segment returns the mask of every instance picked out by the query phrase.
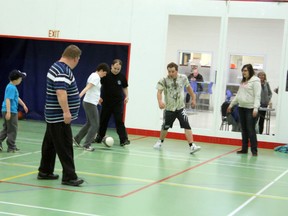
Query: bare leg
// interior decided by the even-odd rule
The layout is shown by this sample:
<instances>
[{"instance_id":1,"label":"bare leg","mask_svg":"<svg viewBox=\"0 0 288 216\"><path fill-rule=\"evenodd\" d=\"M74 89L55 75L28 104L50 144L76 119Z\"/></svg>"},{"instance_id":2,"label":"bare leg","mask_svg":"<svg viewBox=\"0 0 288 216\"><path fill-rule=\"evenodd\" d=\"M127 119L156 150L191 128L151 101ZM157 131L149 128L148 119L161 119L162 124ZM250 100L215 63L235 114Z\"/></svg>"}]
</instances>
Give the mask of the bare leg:
<instances>
[{"instance_id":1,"label":"bare leg","mask_svg":"<svg viewBox=\"0 0 288 216\"><path fill-rule=\"evenodd\" d=\"M163 140L164 140L168 132L168 130L161 130L160 134L160 138L158 139Z\"/></svg>"},{"instance_id":2,"label":"bare leg","mask_svg":"<svg viewBox=\"0 0 288 216\"><path fill-rule=\"evenodd\" d=\"M192 130L190 129L185 129L185 135L187 140L189 144L192 143L193 143L193 137Z\"/></svg>"}]
</instances>

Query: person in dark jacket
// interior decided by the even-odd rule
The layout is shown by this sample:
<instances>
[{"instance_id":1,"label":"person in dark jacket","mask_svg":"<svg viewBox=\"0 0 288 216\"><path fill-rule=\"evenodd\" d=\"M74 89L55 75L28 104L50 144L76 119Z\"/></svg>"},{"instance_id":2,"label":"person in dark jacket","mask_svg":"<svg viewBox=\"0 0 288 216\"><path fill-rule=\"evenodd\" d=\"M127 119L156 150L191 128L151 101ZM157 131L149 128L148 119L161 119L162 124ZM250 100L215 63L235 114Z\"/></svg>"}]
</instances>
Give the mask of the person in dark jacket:
<instances>
[{"instance_id":1,"label":"person in dark jacket","mask_svg":"<svg viewBox=\"0 0 288 216\"><path fill-rule=\"evenodd\" d=\"M128 95L128 83L126 77L120 72L122 67L122 61L119 59L115 59L112 63L111 70L106 76L101 79L102 89L101 97L102 101L102 108L100 116L100 126L95 142L100 143L103 139L106 134L107 129L110 118L113 113L113 115L115 120L116 130L119 137L121 146L129 145L130 143L127 133L126 128L123 121L123 116L124 104L128 103L129 98Z\"/></svg>"},{"instance_id":2,"label":"person in dark jacket","mask_svg":"<svg viewBox=\"0 0 288 216\"><path fill-rule=\"evenodd\" d=\"M272 96L272 92L269 84L267 81L266 73L262 71L257 74L257 75L260 80L261 84L261 94L260 107L265 108L267 108L270 103ZM258 123L259 129L259 134L262 134L263 132L265 118L266 112L265 110L259 110L259 119Z\"/></svg>"}]
</instances>

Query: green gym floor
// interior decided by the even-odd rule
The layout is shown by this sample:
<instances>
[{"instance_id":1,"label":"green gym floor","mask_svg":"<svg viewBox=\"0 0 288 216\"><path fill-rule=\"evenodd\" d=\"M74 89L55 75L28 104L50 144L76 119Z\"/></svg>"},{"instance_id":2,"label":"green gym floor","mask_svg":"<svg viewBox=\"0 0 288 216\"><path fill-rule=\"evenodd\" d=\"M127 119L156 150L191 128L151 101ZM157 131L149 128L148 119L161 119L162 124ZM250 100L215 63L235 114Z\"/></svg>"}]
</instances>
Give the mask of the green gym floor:
<instances>
[{"instance_id":1,"label":"green gym floor","mask_svg":"<svg viewBox=\"0 0 288 216\"><path fill-rule=\"evenodd\" d=\"M74 148L74 152L77 174L86 181L81 187L74 187L61 185L61 166L57 158L55 173L60 174L60 180L36 180L40 156L41 144L45 128L45 122L21 120L19 125L17 145L21 150L16 153L6 153L6 142L2 143L4 148L0 155L0 215L59 216L77 215L126 216L224 216L228 215L263 216L288 216L288 155L267 149L259 149L259 157L252 157L250 153L246 155L237 155L238 146L200 143L202 150L194 155L190 155L186 141L167 139L162 150L155 150L151 148L158 138L130 135L131 145L120 148L118 139L113 129L107 133L115 138L116 142L112 148L108 148L101 144L93 144L96 149L93 153ZM73 130L76 134L80 126L74 125Z\"/></svg>"}]
</instances>

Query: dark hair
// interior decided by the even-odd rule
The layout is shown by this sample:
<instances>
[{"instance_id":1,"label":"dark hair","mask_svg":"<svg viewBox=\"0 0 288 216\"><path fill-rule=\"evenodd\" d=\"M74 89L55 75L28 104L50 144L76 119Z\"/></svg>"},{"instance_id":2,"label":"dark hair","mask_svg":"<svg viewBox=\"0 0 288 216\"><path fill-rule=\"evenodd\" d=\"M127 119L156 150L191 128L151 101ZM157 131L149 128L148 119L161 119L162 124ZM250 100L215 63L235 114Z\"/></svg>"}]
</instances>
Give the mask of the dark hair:
<instances>
[{"instance_id":1,"label":"dark hair","mask_svg":"<svg viewBox=\"0 0 288 216\"><path fill-rule=\"evenodd\" d=\"M109 72L110 70L110 68L108 64L104 63L101 63L97 66L96 71L104 70L103 71Z\"/></svg>"},{"instance_id":2,"label":"dark hair","mask_svg":"<svg viewBox=\"0 0 288 216\"><path fill-rule=\"evenodd\" d=\"M119 59L114 59L112 63L113 66L115 64L118 63L122 66L122 61Z\"/></svg>"},{"instance_id":3,"label":"dark hair","mask_svg":"<svg viewBox=\"0 0 288 216\"><path fill-rule=\"evenodd\" d=\"M241 83L248 81L255 73L252 65L250 64L246 64L242 67L241 72L243 72L243 71L246 67L249 73L249 75L248 79L244 78L244 75L242 78Z\"/></svg>"},{"instance_id":4,"label":"dark hair","mask_svg":"<svg viewBox=\"0 0 288 216\"><path fill-rule=\"evenodd\" d=\"M178 70L178 65L176 63L172 62L167 65L167 70L169 68L173 68L174 67L177 72Z\"/></svg>"},{"instance_id":5,"label":"dark hair","mask_svg":"<svg viewBox=\"0 0 288 216\"><path fill-rule=\"evenodd\" d=\"M12 81L19 79L21 76L21 78L25 78L26 77L26 73L20 71L20 70L15 69L13 70L9 73L9 80Z\"/></svg>"},{"instance_id":6,"label":"dark hair","mask_svg":"<svg viewBox=\"0 0 288 216\"><path fill-rule=\"evenodd\" d=\"M62 54L62 57L71 58L73 59L77 57L81 57L80 56L82 52L78 46L74 45L70 45L67 47L66 48Z\"/></svg>"}]
</instances>

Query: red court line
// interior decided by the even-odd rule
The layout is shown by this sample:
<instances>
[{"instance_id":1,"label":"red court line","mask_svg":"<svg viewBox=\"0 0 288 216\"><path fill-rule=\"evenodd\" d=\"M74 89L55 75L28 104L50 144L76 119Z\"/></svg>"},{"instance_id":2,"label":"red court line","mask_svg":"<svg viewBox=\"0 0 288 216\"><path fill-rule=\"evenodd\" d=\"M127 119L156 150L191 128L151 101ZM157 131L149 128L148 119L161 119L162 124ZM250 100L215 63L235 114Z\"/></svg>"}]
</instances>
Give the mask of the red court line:
<instances>
[{"instance_id":1,"label":"red court line","mask_svg":"<svg viewBox=\"0 0 288 216\"><path fill-rule=\"evenodd\" d=\"M85 191L82 191L64 188L60 188L48 186L41 186L33 184L22 183L6 181L1 181L0 179L0 183L4 183L11 184L26 186L34 187L38 188L51 189L62 191L74 192L79 193L96 195L103 196L111 197L116 198L124 198L134 194L150 187L160 183L189 171L201 166L209 163L210 162L225 156L232 153L233 153L240 149L238 148L236 149L210 159L194 166L193 166L181 171L166 177L142 187L125 194L120 196L108 194Z\"/></svg>"},{"instance_id":2,"label":"red court line","mask_svg":"<svg viewBox=\"0 0 288 216\"><path fill-rule=\"evenodd\" d=\"M40 188L51 189L63 191L76 192L78 193L89 194L104 196L112 197L117 198L119 198L119 196L108 194L98 193L94 192L90 192L75 190L64 188L59 188L48 186L42 186L31 184L21 183L6 181L1 181L0 179L0 183L14 184L17 185L27 186Z\"/></svg>"},{"instance_id":3,"label":"red court line","mask_svg":"<svg viewBox=\"0 0 288 216\"><path fill-rule=\"evenodd\" d=\"M210 162L225 156L232 153L236 152L239 148L234 150L223 154L216 157L210 159L201 163L186 169L171 175L159 180L149 184L140 188L123 195L118 198L124 198L131 195L141 191L155 185L160 183L177 176L189 171L206 164Z\"/></svg>"},{"instance_id":4,"label":"red court line","mask_svg":"<svg viewBox=\"0 0 288 216\"><path fill-rule=\"evenodd\" d=\"M131 139L131 141L133 141L143 139L148 138L148 136L142 136L140 137Z\"/></svg>"}]
</instances>

